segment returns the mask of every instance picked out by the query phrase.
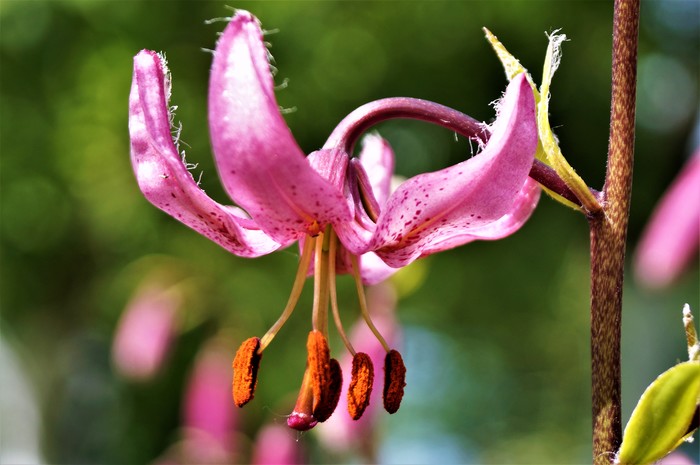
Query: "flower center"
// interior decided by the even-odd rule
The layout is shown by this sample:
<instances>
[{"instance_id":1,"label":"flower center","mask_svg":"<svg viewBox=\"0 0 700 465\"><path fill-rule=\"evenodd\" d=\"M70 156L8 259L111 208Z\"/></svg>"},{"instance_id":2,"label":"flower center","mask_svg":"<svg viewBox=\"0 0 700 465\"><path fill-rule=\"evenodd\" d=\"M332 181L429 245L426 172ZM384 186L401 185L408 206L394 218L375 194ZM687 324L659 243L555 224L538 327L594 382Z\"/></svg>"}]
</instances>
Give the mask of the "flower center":
<instances>
[{"instance_id":1,"label":"flower center","mask_svg":"<svg viewBox=\"0 0 700 465\"><path fill-rule=\"evenodd\" d=\"M291 315L301 295L305 280L313 261L314 289L312 316L312 328L307 340L307 363L297 401L293 411L288 418L288 426L298 430L307 430L328 419L336 408L340 395L342 383L342 373L338 361L330 357L330 348L328 342L328 313L330 308L337 331L344 344L353 357L352 373L348 393L348 408L350 416L355 420L360 418L368 405L374 377L374 367L369 356L361 352L356 352L344 331L337 302L336 283L336 260L339 249L338 238L330 225L315 236L304 237L299 265L289 299L280 317L262 338L253 337L245 341L237 351L233 364L233 395L235 404L241 407L253 399L262 354ZM390 413L396 412L400 404L405 384L405 368L399 352L391 349L372 321L368 309L357 256L351 255L350 260L359 300L360 312L368 326L386 351L385 366L384 407Z\"/></svg>"}]
</instances>

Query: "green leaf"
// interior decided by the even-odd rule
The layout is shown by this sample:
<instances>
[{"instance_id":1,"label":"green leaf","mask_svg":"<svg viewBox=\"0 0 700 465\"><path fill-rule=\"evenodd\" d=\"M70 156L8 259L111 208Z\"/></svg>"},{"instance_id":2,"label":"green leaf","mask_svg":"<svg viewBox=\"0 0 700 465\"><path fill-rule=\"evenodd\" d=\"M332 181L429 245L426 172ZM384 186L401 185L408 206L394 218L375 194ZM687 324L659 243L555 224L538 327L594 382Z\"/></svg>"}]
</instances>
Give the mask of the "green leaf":
<instances>
[{"instance_id":1,"label":"green leaf","mask_svg":"<svg viewBox=\"0 0 700 465\"><path fill-rule=\"evenodd\" d=\"M565 159L559 147L558 142L550 126L548 114L549 87L554 73L559 64L561 43L566 39L566 35L549 35L549 44L545 60L542 85L539 92L529 72L505 47L491 31L484 26L483 30L488 41L494 50L502 64L509 81L519 74L524 73L533 92L537 108L538 134L538 144L536 154L537 159L552 167L582 203L590 213L597 211L602 208L585 183ZM585 210L581 207L544 187L545 192L557 201L576 210L583 211Z\"/></svg>"},{"instance_id":2,"label":"green leaf","mask_svg":"<svg viewBox=\"0 0 700 465\"><path fill-rule=\"evenodd\" d=\"M521 73L525 73L527 79L533 91L536 103L538 103L540 99L540 95L529 72L521 64L505 47L490 30L485 27L481 29L483 30L487 39L497 55L503 66L509 81L510 81L516 76Z\"/></svg>"},{"instance_id":3,"label":"green leaf","mask_svg":"<svg viewBox=\"0 0 700 465\"><path fill-rule=\"evenodd\" d=\"M652 463L662 458L680 444L688 429L700 397L700 362L689 361L678 364L660 375L645 391L633 412L624 432L623 441L616 462L622 465L642 465Z\"/></svg>"}]
</instances>

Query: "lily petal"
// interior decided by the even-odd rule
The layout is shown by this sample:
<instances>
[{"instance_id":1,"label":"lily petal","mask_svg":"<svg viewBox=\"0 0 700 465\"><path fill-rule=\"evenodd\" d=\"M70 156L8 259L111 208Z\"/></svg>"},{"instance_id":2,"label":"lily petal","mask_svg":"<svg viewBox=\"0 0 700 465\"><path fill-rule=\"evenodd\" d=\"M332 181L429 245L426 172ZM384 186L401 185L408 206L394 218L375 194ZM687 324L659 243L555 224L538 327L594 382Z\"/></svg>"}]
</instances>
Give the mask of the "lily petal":
<instances>
[{"instance_id":1,"label":"lily petal","mask_svg":"<svg viewBox=\"0 0 700 465\"><path fill-rule=\"evenodd\" d=\"M528 220L535 208L539 200L541 192L540 185L532 179L528 178L523 187L516 197L511 210L499 219L481 228L474 228L467 233L462 235L447 236L442 240L432 242L431 244L422 251L422 255L427 255L456 247L477 240L496 240L509 236L518 230Z\"/></svg>"},{"instance_id":2,"label":"lily petal","mask_svg":"<svg viewBox=\"0 0 700 465\"><path fill-rule=\"evenodd\" d=\"M134 59L134 71L129 103L129 124L132 164L141 191L152 204L236 255L247 257L253 257L267 254L281 247L279 243L271 239L238 209L222 205L209 198L199 187L184 165L171 136L170 114L168 108L170 85L167 69L163 58L155 52L143 50Z\"/></svg>"},{"instance_id":3,"label":"lily petal","mask_svg":"<svg viewBox=\"0 0 700 465\"><path fill-rule=\"evenodd\" d=\"M499 106L499 115L492 128L491 137L482 152L464 162L436 172L419 175L406 181L390 197L377 222L377 228L369 248L392 267L403 267L421 256L459 245L474 239L471 234L491 227L490 236L495 238L498 233L499 220L510 213L518 212L524 206L517 199L528 177L537 145L537 132L534 97L526 78L521 74L512 80ZM512 225L508 219L500 223L504 234L513 233Z\"/></svg>"},{"instance_id":4,"label":"lily petal","mask_svg":"<svg viewBox=\"0 0 700 465\"><path fill-rule=\"evenodd\" d=\"M366 252L370 241L376 228L376 224L368 214L366 208L374 209L375 212L379 210L379 206L373 194L368 175L357 158L352 158L348 168L348 174L345 179L345 187L346 199L349 207L354 214L353 220L334 224L334 230L345 249L355 255L361 255ZM364 195L361 191L365 190Z\"/></svg>"},{"instance_id":5,"label":"lily petal","mask_svg":"<svg viewBox=\"0 0 700 465\"><path fill-rule=\"evenodd\" d=\"M395 268L388 265L373 252L367 252L359 257L360 273L362 281L365 285L375 285L384 281L394 274L399 271L399 268Z\"/></svg>"},{"instance_id":6,"label":"lily petal","mask_svg":"<svg viewBox=\"0 0 700 465\"><path fill-rule=\"evenodd\" d=\"M209 123L213 148L218 169L224 186L233 200L248 212L258 225L278 242L287 243L304 235L317 232L320 225L349 220L351 215L342 193L313 170L297 144L278 109L274 93L274 85L260 26L256 18L246 11L238 10L219 40L215 51L209 86Z\"/></svg>"},{"instance_id":7,"label":"lily petal","mask_svg":"<svg viewBox=\"0 0 700 465\"><path fill-rule=\"evenodd\" d=\"M370 134L364 138L362 150L358 158L351 158L344 191L348 197L348 203L354 214L354 221L335 224L334 228L344 247L354 254L360 255L366 252L368 244L371 239L376 228L375 220L381 211L381 207L389 197L394 166L394 153L387 141L377 135Z\"/></svg>"},{"instance_id":8,"label":"lily petal","mask_svg":"<svg viewBox=\"0 0 700 465\"><path fill-rule=\"evenodd\" d=\"M378 204L381 206L385 204L390 195L391 183L392 175L394 171L394 154L388 142L381 137L375 134L369 134L362 140L362 149L359 156L359 159L368 176L371 187Z\"/></svg>"}]
</instances>

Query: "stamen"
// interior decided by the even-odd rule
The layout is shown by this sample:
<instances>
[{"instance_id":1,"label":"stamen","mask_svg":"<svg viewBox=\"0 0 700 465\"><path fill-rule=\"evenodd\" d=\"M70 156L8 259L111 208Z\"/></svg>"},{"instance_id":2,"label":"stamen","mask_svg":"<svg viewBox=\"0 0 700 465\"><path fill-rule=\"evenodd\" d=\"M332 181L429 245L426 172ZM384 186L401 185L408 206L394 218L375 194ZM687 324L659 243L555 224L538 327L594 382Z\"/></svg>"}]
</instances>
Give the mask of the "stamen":
<instances>
[{"instance_id":1,"label":"stamen","mask_svg":"<svg viewBox=\"0 0 700 465\"><path fill-rule=\"evenodd\" d=\"M319 422L323 422L329 418L337 406L342 386L342 374L339 362L329 357L329 349L326 339L320 331L314 330L309 333L307 341L307 348L308 352L307 365L300 393L293 411L287 421L288 426L301 431L305 431L312 428Z\"/></svg>"},{"instance_id":2,"label":"stamen","mask_svg":"<svg viewBox=\"0 0 700 465\"><path fill-rule=\"evenodd\" d=\"M353 420L357 420L362 416L370 401L370 396L373 388L374 370L372 362L369 356L365 353L360 352L355 354L353 358L351 380L347 394L348 412Z\"/></svg>"},{"instance_id":3,"label":"stamen","mask_svg":"<svg viewBox=\"0 0 700 465\"><path fill-rule=\"evenodd\" d=\"M324 422L330 417L335 410L339 401L342 388L342 372L339 362L335 359L330 359L330 380L319 402L318 407L313 410L313 417L319 422Z\"/></svg>"},{"instance_id":4,"label":"stamen","mask_svg":"<svg viewBox=\"0 0 700 465\"><path fill-rule=\"evenodd\" d=\"M277 333L291 315L297 303L302 292L315 244L317 239L307 236L300 259L299 265L291 293L285 308L279 318L261 339L260 346L258 350L260 354L269 344L274 338Z\"/></svg>"},{"instance_id":5,"label":"stamen","mask_svg":"<svg viewBox=\"0 0 700 465\"><path fill-rule=\"evenodd\" d=\"M313 330L309 334L307 341L308 361L308 369L313 396L313 402L312 411L316 411L321 401L326 399L324 396L331 382L331 371L330 364L329 347L326 339L321 332L317 330Z\"/></svg>"},{"instance_id":6,"label":"stamen","mask_svg":"<svg viewBox=\"0 0 700 465\"><path fill-rule=\"evenodd\" d=\"M333 314L334 321L339 334L344 344L350 353L354 356L356 353L344 330L340 317L337 300L336 279L336 262L337 238L334 232L331 229L331 234L329 252L329 265L328 276L331 306Z\"/></svg>"},{"instance_id":7,"label":"stamen","mask_svg":"<svg viewBox=\"0 0 700 465\"><path fill-rule=\"evenodd\" d=\"M381 344L387 353L391 352L388 345L383 337L372 322L368 309L362 281L360 274L360 270L357 256L351 254L352 275L353 275L355 281L361 313L366 323L372 332Z\"/></svg>"},{"instance_id":8,"label":"stamen","mask_svg":"<svg viewBox=\"0 0 700 465\"><path fill-rule=\"evenodd\" d=\"M257 381L257 374L262 355L259 351L260 343L260 339L256 337L252 337L243 342L237 351L233 363L233 386L232 390L234 403L239 407L241 407L253 399Z\"/></svg>"},{"instance_id":9,"label":"stamen","mask_svg":"<svg viewBox=\"0 0 700 465\"><path fill-rule=\"evenodd\" d=\"M327 319L329 296L328 267L329 257L329 244L331 227L328 225L324 233L320 233L316 239L314 270L314 294L312 316L312 325L314 330L320 331L327 336Z\"/></svg>"},{"instance_id":10,"label":"stamen","mask_svg":"<svg viewBox=\"0 0 700 465\"><path fill-rule=\"evenodd\" d=\"M406 369L401 356L399 352L395 350L390 350L385 357L385 382L383 394L383 401L385 410L392 415L398 410L404 393Z\"/></svg>"}]
</instances>

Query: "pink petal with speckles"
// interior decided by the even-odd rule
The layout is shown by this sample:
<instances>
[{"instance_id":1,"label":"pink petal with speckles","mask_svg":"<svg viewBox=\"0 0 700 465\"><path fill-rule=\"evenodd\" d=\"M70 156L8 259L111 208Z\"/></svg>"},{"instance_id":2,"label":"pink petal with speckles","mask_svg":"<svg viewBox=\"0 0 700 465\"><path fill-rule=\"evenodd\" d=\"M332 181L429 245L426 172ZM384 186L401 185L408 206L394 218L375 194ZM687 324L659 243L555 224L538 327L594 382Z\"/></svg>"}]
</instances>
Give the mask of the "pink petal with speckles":
<instances>
[{"instance_id":1,"label":"pink petal with speckles","mask_svg":"<svg viewBox=\"0 0 700 465\"><path fill-rule=\"evenodd\" d=\"M342 193L311 168L303 152L298 146L280 113L274 94L274 86L262 33L257 19L246 11L239 10L224 31L216 47L209 85L209 123L212 142L219 173L225 188L233 200L249 213L259 226L278 242L287 242L289 237L299 238L305 234L318 232L318 225L350 220L351 215Z\"/></svg>"},{"instance_id":2,"label":"pink petal with speckles","mask_svg":"<svg viewBox=\"0 0 700 465\"><path fill-rule=\"evenodd\" d=\"M140 189L149 201L159 208L236 255L250 257L267 254L283 246L262 231L239 209L222 205L209 198L199 187L184 165L171 136L170 114L168 108L170 85L168 74L163 58L154 52L143 50L134 59L134 71L129 103L129 124L132 164Z\"/></svg>"},{"instance_id":3,"label":"pink petal with speckles","mask_svg":"<svg viewBox=\"0 0 700 465\"><path fill-rule=\"evenodd\" d=\"M406 181L392 194L377 221L377 228L369 247L390 266L397 267L405 266L419 257L458 246L475 239L499 238L511 233L521 225L521 221L511 222L512 217L526 218L536 203L528 187L522 194L533 161L537 143L537 133L534 96L525 78L522 74L512 80L499 106L499 115L492 128L491 137L482 152L463 162L439 171L416 176Z\"/></svg>"}]
</instances>

